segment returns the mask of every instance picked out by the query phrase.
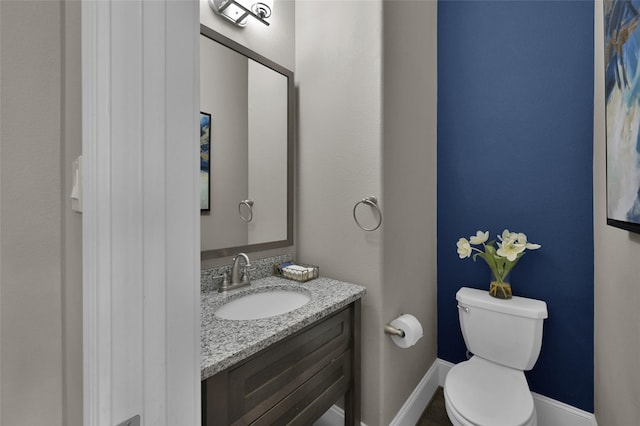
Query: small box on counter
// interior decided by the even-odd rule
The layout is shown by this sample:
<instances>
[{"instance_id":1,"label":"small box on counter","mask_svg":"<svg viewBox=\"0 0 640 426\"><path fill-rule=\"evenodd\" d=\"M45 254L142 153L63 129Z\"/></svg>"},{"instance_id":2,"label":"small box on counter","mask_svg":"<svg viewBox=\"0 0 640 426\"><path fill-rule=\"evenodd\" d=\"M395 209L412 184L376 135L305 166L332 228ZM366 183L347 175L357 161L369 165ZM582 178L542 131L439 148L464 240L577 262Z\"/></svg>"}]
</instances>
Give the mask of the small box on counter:
<instances>
[{"instance_id":1,"label":"small box on counter","mask_svg":"<svg viewBox=\"0 0 640 426\"><path fill-rule=\"evenodd\" d=\"M285 262L285 263L273 265L273 274L276 276L301 282L306 282L319 277L319 267L311 265L302 264L294 262Z\"/></svg>"}]
</instances>

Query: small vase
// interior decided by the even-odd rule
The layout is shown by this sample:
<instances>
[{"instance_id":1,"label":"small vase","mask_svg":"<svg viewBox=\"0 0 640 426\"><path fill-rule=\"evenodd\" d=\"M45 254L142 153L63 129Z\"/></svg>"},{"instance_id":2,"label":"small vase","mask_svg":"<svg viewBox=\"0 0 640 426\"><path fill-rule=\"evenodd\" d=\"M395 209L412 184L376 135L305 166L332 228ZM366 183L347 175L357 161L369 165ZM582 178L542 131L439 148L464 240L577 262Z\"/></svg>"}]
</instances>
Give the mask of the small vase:
<instances>
[{"instance_id":1,"label":"small vase","mask_svg":"<svg viewBox=\"0 0 640 426\"><path fill-rule=\"evenodd\" d=\"M512 299L512 292L510 282L509 275L505 276L502 280L498 280L492 270L491 275L490 288L489 292L491 296L501 299Z\"/></svg>"}]
</instances>

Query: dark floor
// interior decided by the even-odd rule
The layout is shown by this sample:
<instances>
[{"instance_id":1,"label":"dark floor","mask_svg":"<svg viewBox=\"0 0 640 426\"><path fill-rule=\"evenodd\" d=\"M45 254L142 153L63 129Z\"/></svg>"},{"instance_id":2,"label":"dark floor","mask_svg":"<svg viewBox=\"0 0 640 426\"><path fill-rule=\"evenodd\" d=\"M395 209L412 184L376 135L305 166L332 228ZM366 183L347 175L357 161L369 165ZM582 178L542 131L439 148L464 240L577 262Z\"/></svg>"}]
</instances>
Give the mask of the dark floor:
<instances>
[{"instance_id":1,"label":"dark floor","mask_svg":"<svg viewBox=\"0 0 640 426\"><path fill-rule=\"evenodd\" d=\"M446 412L444 397L442 387L438 387L435 393L421 417L416 424L416 426L453 426L449 419Z\"/></svg>"}]
</instances>

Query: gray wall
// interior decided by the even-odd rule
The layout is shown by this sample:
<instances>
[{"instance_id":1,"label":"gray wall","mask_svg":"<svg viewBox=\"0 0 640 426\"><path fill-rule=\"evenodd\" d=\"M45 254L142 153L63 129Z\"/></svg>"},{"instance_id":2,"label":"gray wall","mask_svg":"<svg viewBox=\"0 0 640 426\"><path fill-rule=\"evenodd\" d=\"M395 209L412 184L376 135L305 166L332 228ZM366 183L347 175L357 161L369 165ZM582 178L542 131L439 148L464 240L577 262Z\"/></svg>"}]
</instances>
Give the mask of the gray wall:
<instances>
[{"instance_id":1,"label":"gray wall","mask_svg":"<svg viewBox=\"0 0 640 426\"><path fill-rule=\"evenodd\" d=\"M388 424L437 358L436 319L436 222L437 60L437 1L403 1L383 2L384 33L383 150L383 189L385 205L383 248L382 321L388 321L405 312L414 314L423 325L424 337L413 348L401 350L387 338L383 339L382 354L383 392L380 398L385 407L381 424Z\"/></svg>"},{"instance_id":2,"label":"gray wall","mask_svg":"<svg viewBox=\"0 0 640 426\"><path fill-rule=\"evenodd\" d=\"M383 2L303 1L296 5L296 70L299 87L299 149L298 236L296 245L301 261L319 264L323 275L364 285L368 289L363 301L362 371L363 375L362 403L363 421L370 426L389 424L436 358L435 242L436 162L436 36L437 3L433 2ZM425 337L415 346L404 350L397 347L383 333L383 325L402 313L412 313L422 322ZM378 195L384 217L382 229L366 233L358 228L351 217L354 204L368 195ZM366 209L358 209L358 213L369 227L375 218L366 216Z\"/></svg>"},{"instance_id":3,"label":"gray wall","mask_svg":"<svg viewBox=\"0 0 640 426\"><path fill-rule=\"evenodd\" d=\"M4 425L82 425L82 313L81 272L81 216L70 211L70 178L71 162L80 152L80 6L78 2L40 1L1 1L0 6L0 52L2 59L0 73L1 108L0 117L0 310L0 423Z\"/></svg>"},{"instance_id":4,"label":"gray wall","mask_svg":"<svg viewBox=\"0 0 640 426\"><path fill-rule=\"evenodd\" d=\"M298 118L298 169L299 188L297 203L298 229L296 247L301 261L319 265L322 275L366 286L367 293L362 302L362 406L363 422L370 426L380 424L384 408L380 398L383 387L381 369L382 328L385 320L382 310L382 231L366 232L357 227L352 217L354 203L369 195L378 196L383 212L387 205L382 193L382 1L350 2L304 1L296 4L296 78L299 89ZM363 216L367 209L361 208Z\"/></svg>"},{"instance_id":5,"label":"gray wall","mask_svg":"<svg viewBox=\"0 0 640 426\"><path fill-rule=\"evenodd\" d=\"M606 157L604 101L603 8L601 1L595 1L595 12L594 153L594 181L595 297L595 412L599 425L626 425L637 424L640 414L640 335L640 314L637 307L640 296L640 263L640 236L606 225Z\"/></svg>"}]
</instances>

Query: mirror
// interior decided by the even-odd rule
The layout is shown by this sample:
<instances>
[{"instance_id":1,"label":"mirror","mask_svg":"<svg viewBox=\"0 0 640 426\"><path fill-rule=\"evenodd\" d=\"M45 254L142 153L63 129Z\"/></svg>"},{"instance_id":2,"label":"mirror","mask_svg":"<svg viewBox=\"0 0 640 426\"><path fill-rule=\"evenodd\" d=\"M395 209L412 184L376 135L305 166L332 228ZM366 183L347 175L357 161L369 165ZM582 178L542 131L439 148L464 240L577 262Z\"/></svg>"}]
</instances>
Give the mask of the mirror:
<instances>
[{"instance_id":1,"label":"mirror","mask_svg":"<svg viewBox=\"0 0 640 426\"><path fill-rule=\"evenodd\" d=\"M201 210L201 259L208 259L293 245L293 113L294 85L292 72L201 24L200 51L200 91L201 115L210 119L208 129L201 129L201 135L206 135L209 143L208 159L201 152L201 163L208 166L208 179L203 173L203 188L208 184L208 190L202 190L204 198L209 194L208 210Z\"/></svg>"}]
</instances>

